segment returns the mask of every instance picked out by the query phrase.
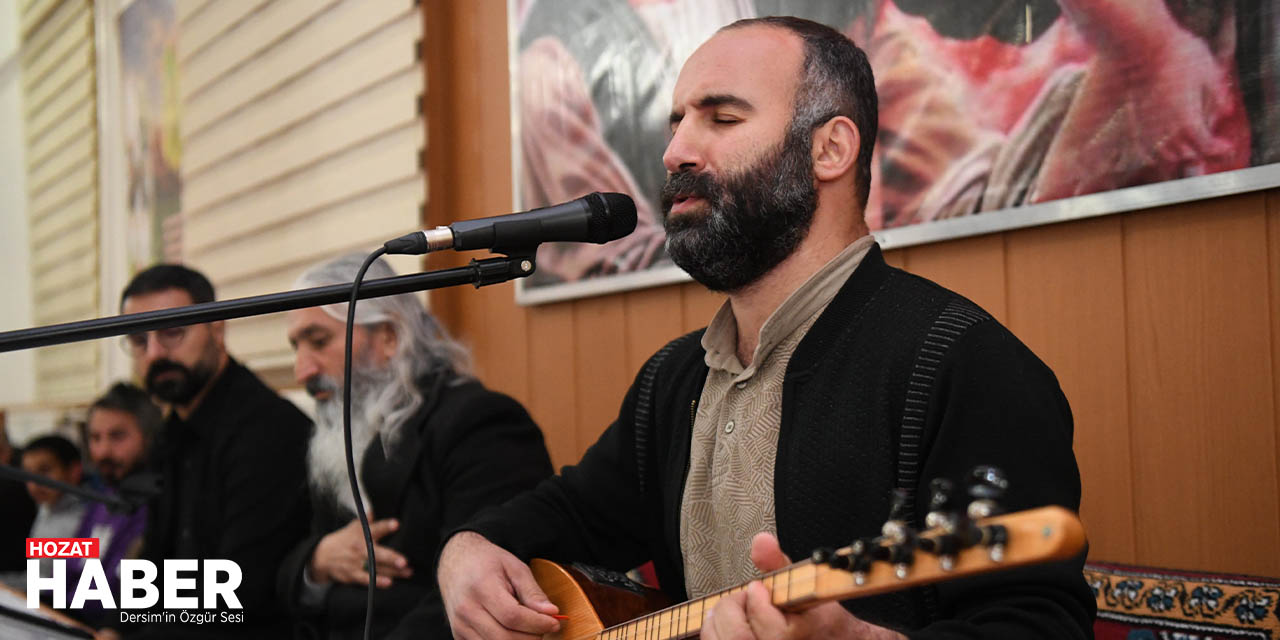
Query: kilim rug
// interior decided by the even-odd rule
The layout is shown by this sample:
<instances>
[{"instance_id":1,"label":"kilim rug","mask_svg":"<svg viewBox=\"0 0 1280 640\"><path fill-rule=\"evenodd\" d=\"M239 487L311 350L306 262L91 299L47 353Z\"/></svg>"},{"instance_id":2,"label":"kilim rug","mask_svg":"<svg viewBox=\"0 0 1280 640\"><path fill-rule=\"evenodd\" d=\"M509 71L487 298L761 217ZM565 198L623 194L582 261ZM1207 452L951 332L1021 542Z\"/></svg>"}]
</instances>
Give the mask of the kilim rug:
<instances>
[{"instance_id":1,"label":"kilim rug","mask_svg":"<svg viewBox=\"0 0 1280 640\"><path fill-rule=\"evenodd\" d=\"M1280 579L1205 573L1113 564L1089 563L1084 566L1084 574L1096 598L1098 613L1095 629L1095 640L1220 640L1237 639L1280 640Z\"/></svg>"}]
</instances>

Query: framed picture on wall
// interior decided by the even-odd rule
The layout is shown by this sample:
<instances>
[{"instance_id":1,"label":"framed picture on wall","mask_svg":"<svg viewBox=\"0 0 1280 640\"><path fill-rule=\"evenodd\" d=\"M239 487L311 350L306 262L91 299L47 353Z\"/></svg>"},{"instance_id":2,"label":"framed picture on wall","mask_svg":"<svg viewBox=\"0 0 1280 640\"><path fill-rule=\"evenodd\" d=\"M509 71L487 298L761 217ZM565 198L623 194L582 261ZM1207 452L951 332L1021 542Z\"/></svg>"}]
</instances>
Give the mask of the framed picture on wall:
<instances>
[{"instance_id":1,"label":"framed picture on wall","mask_svg":"<svg viewBox=\"0 0 1280 640\"><path fill-rule=\"evenodd\" d=\"M1088 3L1075 0L808 0L509 0L515 208L521 210L567 201L593 191L618 191L636 199L639 220L636 233L607 245L551 244L539 248L537 274L517 284L517 301L532 304L687 280L664 253L660 193L666 176L661 157L669 136L670 99L679 69L692 51L721 27L742 18L789 13L831 25L867 52L876 76L880 123L866 220L883 247L892 248L1254 190L1280 185L1280 0L1138 0L1122 3Z\"/></svg>"}]
</instances>

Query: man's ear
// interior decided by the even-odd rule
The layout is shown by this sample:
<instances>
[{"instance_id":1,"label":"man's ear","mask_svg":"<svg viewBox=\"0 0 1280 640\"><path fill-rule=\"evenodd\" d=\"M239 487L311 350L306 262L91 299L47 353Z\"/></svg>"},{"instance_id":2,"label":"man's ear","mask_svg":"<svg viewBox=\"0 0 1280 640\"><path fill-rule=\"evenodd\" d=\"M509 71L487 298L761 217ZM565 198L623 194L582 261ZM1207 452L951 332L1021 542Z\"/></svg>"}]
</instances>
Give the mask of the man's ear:
<instances>
[{"instance_id":1,"label":"man's ear","mask_svg":"<svg viewBox=\"0 0 1280 640\"><path fill-rule=\"evenodd\" d=\"M374 350L380 361L389 361L395 354L398 347L398 336L394 327L391 322L383 322L378 324L370 334L370 345Z\"/></svg>"},{"instance_id":2,"label":"man's ear","mask_svg":"<svg viewBox=\"0 0 1280 640\"><path fill-rule=\"evenodd\" d=\"M212 336L218 345L225 348L225 321L220 320L208 323L208 326Z\"/></svg>"},{"instance_id":3,"label":"man's ear","mask_svg":"<svg viewBox=\"0 0 1280 640\"><path fill-rule=\"evenodd\" d=\"M861 137L856 125L847 116L835 116L817 128L813 135L813 165L815 178L820 181L835 181L853 173L860 147Z\"/></svg>"}]
</instances>

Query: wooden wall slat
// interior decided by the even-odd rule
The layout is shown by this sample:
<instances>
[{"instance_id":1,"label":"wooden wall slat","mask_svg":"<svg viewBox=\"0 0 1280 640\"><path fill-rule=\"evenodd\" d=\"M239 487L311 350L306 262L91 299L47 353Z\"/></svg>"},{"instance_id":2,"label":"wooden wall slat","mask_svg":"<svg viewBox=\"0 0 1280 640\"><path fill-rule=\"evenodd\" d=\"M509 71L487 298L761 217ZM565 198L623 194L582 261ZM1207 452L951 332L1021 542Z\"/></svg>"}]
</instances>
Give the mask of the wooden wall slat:
<instances>
[{"instance_id":1,"label":"wooden wall slat","mask_svg":"<svg viewBox=\"0 0 1280 640\"><path fill-rule=\"evenodd\" d=\"M190 26L189 22L192 18L205 10L214 4L214 0L175 0L175 20L180 26L184 30Z\"/></svg>"},{"instance_id":2,"label":"wooden wall slat","mask_svg":"<svg viewBox=\"0 0 1280 640\"><path fill-rule=\"evenodd\" d=\"M1140 563L1205 570L1280 575L1280 528L1275 431L1261 426L1273 420L1271 367L1258 354L1269 352L1268 285L1259 268L1267 263L1265 194L1255 193L1170 207L1125 217L1124 237L1129 373L1137 552Z\"/></svg>"},{"instance_id":3,"label":"wooden wall slat","mask_svg":"<svg viewBox=\"0 0 1280 640\"><path fill-rule=\"evenodd\" d=\"M930 279L969 298L1003 322L1006 317L1006 291L1004 263L1004 234L992 234L914 247L905 248L904 253L906 270Z\"/></svg>"},{"instance_id":4,"label":"wooden wall slat","mask_svg":"<svg viewBox=\"0 0 1280 640\"><path fill-rule=\"evenodd\" d=\"M415 96L421 91L421 78L414 74L404 74L394 81L382 84L366 93L355 96L248 149L207 168L184 173L190 186L182 195L194 211L219 200L252 190L288 174L337 154L346 153L367 142L397 129L412 129L411 135L419 146L423 143Z\"/></svg>"},{"instance_id":5,"label":"wooden wall slat","mask_svg":"<svg viewBox=\"0 0 1280 640\"><path fill-rule=\"evenodd\" d=\"M681 301L671 295L667 288L650 288L628 292L618 297L625 313L627 352L627 370L633 378L648 359L668 342L684 333Z\"/></svg>"},{"instance_id":6,"label":"wooden wall slat","mask_svg":"<svg viewBox=\"0 0 1280 640\"><path fill-rule=\"evenodd\" d=\"M906 249L892 249L883 252L884 258L886 263L892 266L902 269L906 269Z\"/></svg>"},{"instance_id":7,"label":"wooden wall slat","mask_svg":"<svg viewBox=\"0 0 1280 640\"><path fill-rule=\"evenodd\" d=\"M198 173L213 164L261 143L275 135L355 95L359 95L400 75L411 75L416 83L416 92L421 92L423 82L411 51L402 44L412 30L412 24L405 20L403 26L395 26L381 38L343 52L311 69L290 83L288 90L272 92L243 106L232 115L218 120L209 126L189 133L184 138L184 165L189 165L191 173ZM341 91L334 91L333 78L346 78L350 84ZM393 33L398 29L405 30L404 34Z\"/></svg>"},{"instance_id":8,"label":"wooden wall slat","mask_svg":"<svg viewBox=\"0 0 1280 640\"><path fill-rule=\"evenodd\" d=\"M69 20L67 25L60 28L59 32L43 47L23 56L29 74L24 80L24 91L30 92L44 80L56 67L66 64L73 54L87 47L93 36L92 25L92 11L84 10Z\"/></svg>"},{"instance_id":9,"label":"wooden wall slat","mask_svg":"<svg viewBox=\"0 0 1280 640\"><path fill-rule=\"evenodd\" d=\"M724 303L726 299L726 295L710 291L700 284L695 282L689 282L668 288L672 295L680 298L682 313L682 326L681 334L697 330L707 326ZM673 334L672 338L679 336Z\"/></svg>"},{"instance_id":10,"label":"wooden wall slat","mask_svg":"<svg viewBox=\"0 0 1280 640\"><path fill-rule=\"evenodd\" d=\"M181 36L177 43L177 56L184 69L184 75L199 78L208 78L212 75L208 73L196 73L200 68L199 54L205 47L264 6L286 4L277 0L243 0L236 2L213 2L201 14L198 20L186 21L180 9L175 12L175 19L181 26Z\"/></svg>"},{"instance_id":11,"label":"wooden wall slat","mask_svg":"<svg viewBox=\"0 0 1280 640\"><path fill-rule=\"evenodd\" d=\"M28 144L35 144L44 136L57 129L57 124L71 112L89 105L88 109L93 109L96 92L93 76L87 74L76 79L40 110L32 115L28 122L29 126L25 132Z\"/></svg>"},{"instance_id":12,"label":"wooden wall slat","mask_svg":"<svg viewBox=\"0 0 1280 640\"><path fill-rule=\"evenodd\" d=\"M92 254L97 244L98 224L81 224L60 234L57 242L51 244L47 249L35 251L33 256L32 265L33 271L42 272L65 261L87 253Z\"/></svg>"},{"instance_id":13,"label":"wooden wall slat","mask_svg":"<svg viewBox=\"0 0 1280 640\"><path fill-rule=\"evenodd\" d=\"M1273 189L1267 195L1268 267L1267 272L1270 286L1271 346L1271 367L1273 390L1271 398L1274 418L1273 427L1276 444L1275 459L1280 467L1280 189ZM1280 496L1280 472L1276 478L1275 495ZM1280 512L1276 518L1280 521Z\"/></svg>"},{"instance_id":14,"label":"wooden wall slat","mask_svg":"<svg viewBox=\"0 0 1280 640\"><path fill-rule=\"evenodd\" d=\"M96 184L92 163L87 163L69 173L59 185L59 189L48 189L30 200L29 217L31 224L31 233L30 240L34 248L40 248L55 238L57 234L82 223L84 218L92 216L95 199L94 188Z\"/></svg>"},{"instance_id":15,"label":"wooden wall slat","mask_svg":"<svg viewBox=\"0 0 1280 640\"><path fill-rule=\"evenodd\" d=\"M531 387L529 341L539 337L529 334L527 317L523 314L513 315L511 300L514 295L512 283L474 289L470 287L463 288L476 302L480 311L477 324L478 331L469 335L469 343L473 348L477 362L482 363L482 381L515 397L528 399ZM560 356L565 359L572 359L572 353L566 352Z\"/></svg>"},{"instance_id":16,"label":"wooden wall slat","mask_svg":"<svg viewBox=\"0 0 1280 640\"><path fill-rule=\"evenodd\" d=\"M1125 298L1121 216L1109 216L1065 226L1031 228L1007 233L1008 327L1054 370L1072 407L1075 424L1074 443L1082 479L1083 496L1081 510L1090 542L1090 558L1118 562L1135 562L1136 556L1133 529L1134 498L1130 472L1130 444L1125 325Z\"/></svg>"},{"instance_id":17,"label":"wooden wall slat","mask_svg":"<svg viewBox=\"0 0 1280 640\"><path fill-rule=\"evenodd\" d=\"M573 303L562 303L545 305L528 311L529 356L528 367L529 392L527 407L542 429L553 464L557 468L577 462L582 447L577 440L576 372L573 354L576 336Z\"/></svg>"},{"instance_id":18,"label":"wooden wall slat","mask_svg":"<svg viewBox=\"0 0 1280 640\"><path fill-rule=\"evenodd\" d=\"M28 171L28 193L32 198L50 188L56 188L60 180L77 168L83 166L87 163L94 164L93 154L96 149L96 138L90 135L71 139L68 144L58 151L42 160L39 166L29 166Z\"/></svg>"},{"instance_id":19,"label":"wooden wall slat","mask_svg":"<svg viewBox=\"0 0 1280 640\"><path fill-rule=\"evenodd\" d=\"M39 24L52 9L57 0L27 0L21 7L20 31L25 34Z\"/></svg>"},{"instance_id":20,"label":"wooden wall slat","mask_svg":"<svg viewBox=\"0 0 1280 640\"><path fill-rule=\"evenodd\" d=\"M377 2L371 3L346 1L309 23L307 29L296 32L258 57L253 64L242 67L237 74L226 76L186 96L190 108L184 111L181 126L184 134L198 131L237 109L277 90L322 61L353 45L378 30L406 17L405 11L396 4ZM202 79L192 77L188 82L199 85Z\"/></svg>"},{"instance_id":21,"label":"wooden wall slat","mask_svg":"<svg viewBox=\"0 0 1280 640\"><path fill-rule=\"evenodd\" d=\"M251 276L262 268L289 265L303 266L335 255L347 248L381 245L402 221L403 216L396 213L415 209L423 199L423 188L418 180L407 180L386 188L373 190L365 195L303 216L290 218L254 233L192 254L206 268L221 275L221 282L225 285ZM405 225L398 228L402 234L414 229Z\"/></svg>"},{"instance_id":22,"label":"wooden wall slat","mask_svg":"<svg viewBox=\"0 0 1280 640\"><path fill-rule=\"evenodd\" d=\"M184 71L195 80L185 92L186 96L196 96L206 87L228 75L239 71L237 67L247 64L252 64L279 41L290 36L317 15L332 8L337 2L322 3L309 0L276 0L217 35L216 45L201 49L193 49L190 57L184 56L185 66ZM235 3L245 5L249 3Z\"/></svg>"},{"instance_id":23,"label":"wooden wall slat","mask_svg":"<svg viewBox=\"0 0 1280 640\"><path fill-rule=\"evenodd\" d=\"M231 241L249 232L266 220L280 220L290 215L315 211L414 177L421 137L391 135L382 137L351 151L351 156L328 159L302 172L287 176L265 188L243 197L222 201L204 210L186 212L184 218L188 232L184 236L191 252L197 255L213 246ZM359 162L351 162L352 157L359 158Z\"/></svg>"},{"instance_id":24,"label":"wooden wall slat","mask_svg":"<svg viewBox=\"0 0 1280 640\"><path fill-rule=\"evenodd\" d=\"M622 304L610 297L595 297L574 301L574 324L576 328L573 352L577 401L577 420L576 439L580 448L584 448L594 441L614 419L634 373L628 365L625 310Z\"/></svg>"},{"instance_id":25,"label":"wooden wall slat","mask_svg":"<svg viewBox=\"0 0 1280 640\"><path fill-rule=\"evenodd\" d=\"M74 80L83 74L93 72L93 62L91 41L83 41L75 46L71 53L58 65L52 68L49 74L29 79L31 87L25 94L23 103L29 119L42 110L62 92L72 85Z\"/></svg>"},{"instance_id":26,"label":"wooden wall slat","mask_svg":"<svg viewBox=\"0 0 1280 640\"><path fill-rule=\"evenodd\" d=\"M64 116L58 126L47 135L34 142L28 147L29 157L28 161L31 167L39 167L48 160L59 150L66 147L75 140L87 137L96 128L96 115L93 103L86 102L78 109L72 111Z\"/></svg>"},{"instance_id":27,"label":"wooden wall slat","mask_svg":"<svg viewBox=\"0 0 1280 640\"><path fill-rule=\"evenodd\" d=\"M60 35L69 23L88 9L91 5L85 0L51 0L42 6L24 10L22 33L24 58L30 60L42 55L44 49ZM58 3L57 8L50 11L49 4ZM33 33L32 26L36 29Z\"/></svg>"}]
</instances>

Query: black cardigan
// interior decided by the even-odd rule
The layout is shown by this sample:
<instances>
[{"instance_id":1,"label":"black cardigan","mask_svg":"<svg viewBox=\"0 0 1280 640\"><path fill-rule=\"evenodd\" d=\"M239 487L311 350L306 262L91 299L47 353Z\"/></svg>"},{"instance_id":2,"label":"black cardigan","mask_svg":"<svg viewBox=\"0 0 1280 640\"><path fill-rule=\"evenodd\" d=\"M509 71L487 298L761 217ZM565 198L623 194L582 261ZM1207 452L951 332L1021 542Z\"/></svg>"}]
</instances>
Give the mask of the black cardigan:
<instances>
[{"instance_id":1,"label":"black cardigan","mask_svg":"<svg viewBox=\"0 0 1280 640\"><path fill-rule=\"evenodd\" d=\"M916 495L925 496L933 477L962 478L977 464L992 464L1004 469L1012 485L1003 503L1011 511L1049 504L1078 509L1081 485L1072 447L1072 417L1054 374L1011 333L968 300L929 281L888 266L877 247L869 253L799 345L787 368L775 472L776 521L782 549L793 558L806 557L814 548L846 545L855 538L876 535L888 513L890 492L901 476L914 478ZM707 372L698 332L669 344L660 367L646 366L625 398L619 416L577 464L499 509L487 510L466 526L520 556L580 561L623 570L652 559L664 590L676 600L685 599L679 521L693 416ZM849 601L844 605L863 619L901 630L913 638L1092 638L1093 599L1081 573L1083 554L1071 561L941 583L934 588ZM919 433L919 471L902 473L912 454L899 446L904 428ZM952 342L937 363L929 359L938 350L924 338L941 330ZM926 371L930 384L915 405L908 403L910 384ZM637 413L637 396L652 387L651 410ZM922 528L927 499L916 500L915 525ZM638 420L651 426L636 433Z\"/></svg>"},{"instance_id":2,"label":"black cardigan","mask_svg":"<svg viewBox=\"0 0 1280 640\"><path fill-rule=\"evenodd\" d=\"M384 458L381 441L375 438L365 451L361 480L376 519L398 518L399 529L376 543L404 553L414 572L410 578L394 580L392 588L375 590L373 636L380 638L452 638L435 583L435 552L442 534L458 526L482 507L497 504L551 476L552 469L541 432L521 405L509 397L484 388L479 382L453 379L451 387L437 382L424 385L424 406L406 421L389 461ZM332 584L319 610L301 606L302 573L321 537L349 523L351 516L338 514L331 502L313 503L312 533L286 556L279 572L278 589L295 617L295 638L362 638L367 590L362 586Z\"/></svg>"}]
</instances>

